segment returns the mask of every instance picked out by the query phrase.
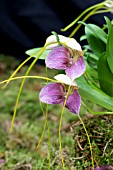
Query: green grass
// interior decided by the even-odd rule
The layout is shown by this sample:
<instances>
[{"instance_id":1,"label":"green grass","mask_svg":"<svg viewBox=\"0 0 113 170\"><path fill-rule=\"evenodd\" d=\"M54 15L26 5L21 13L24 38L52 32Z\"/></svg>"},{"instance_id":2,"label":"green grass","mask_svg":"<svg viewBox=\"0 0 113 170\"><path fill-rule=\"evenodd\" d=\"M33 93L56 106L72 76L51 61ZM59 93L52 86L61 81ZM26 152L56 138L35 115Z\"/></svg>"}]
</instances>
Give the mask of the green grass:
<instances>
[{"instance_id":1,"label":"green grass","mask_svg":"<svg viewBox=\"0 0 113 170\"><path fill-rule=\"evenodd\" d=\"M3 160L3 163L0 163L0 170L45 170L49 169L54 170L59 170L63 169L62 167L60 154L59 150L58 131L59 124L62 107L58 105L48 105L48 126L46 127L44 135L42 141L37 150L37 145L43 132L44 127L45 123L45 114L41 111L38 95L40 90L43 86L44 81L39 80L35 79L27 79L23 88L20 99L14 126L12 134L9 133L15 104L20 85L22 80L17 80L13 81L4 89L0 88L0 160ZM65 109L62 125L61 131L62 147L62 153L64 158L65 168L67 170L81 170L88 169L91 165L91 159L88 141L82 125L75 114L69 113L67 109ZM80 114L83 115L83 119L86 127L90 135L93 148L94 159L96 165L112 164L113 160L113 140L113 134L112 130L113 124L112 116L90 116L82 106ZM7 79L12 73L18 65L20 63L15 58L8 56L0 55L0 81ZM45 76L45 67L40 65L36 64L30 73L30 75L36 75ZM25 65L17 75L19 76L24 75L26 70L28 69L28 65ZM86 101L95 111L101 110L101 108L93 104L88 101ZM48 70L49 77L51 77L56 73ZM44 111L46 111L46 105L42 104ZM47 130L49 125L49 131ZM50 162L50 168L49 165L49 160ZM49 155L49 151L50 153L50 158Z\"/></svg>"}]
</instances>

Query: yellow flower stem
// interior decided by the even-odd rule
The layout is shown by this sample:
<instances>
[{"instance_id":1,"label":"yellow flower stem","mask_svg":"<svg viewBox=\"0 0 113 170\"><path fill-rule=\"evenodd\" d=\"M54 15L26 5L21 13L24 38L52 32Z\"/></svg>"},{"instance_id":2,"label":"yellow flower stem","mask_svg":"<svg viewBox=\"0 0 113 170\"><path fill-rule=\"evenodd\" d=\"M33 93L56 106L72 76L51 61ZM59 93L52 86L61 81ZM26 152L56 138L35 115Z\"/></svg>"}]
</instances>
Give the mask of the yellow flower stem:
<instances>
[{"instance_id":1,"label":"yellow flower stem","mask_svg":"<svg viewBox=\"0 0 113 170\"><path fill-rule=\"evenodd\" d=\"M87 130L83 121L81 117L80 116L79 114L78 116L82 124L87 137L90 149L91 154L92 166L92 170L94 170L94 160L93 156L92 147L89 135L88 134Z\"/></svg>"},{"instance_id":2,"label":"yellow flower stem","mask_svg":"<svg viewBox=\"0 0 113 170\"><path fill-rule=\"evenodd\" d=\"M21 79L27 78L40 79L45 80L48 81L46 80L54 82L59 82L57 80L48 78L47 77L39 76L18 76L20 77L15 77L10 79L10 81ZM9 80L8 78L7 80L1 81L0 84L3 84L8 82Z\"/></svg>"},{"instance_id":3,"label":"yellow flower stem","mask_svg":"<svg viewBox=\"0 0 113 170\"><path fill-rule=\"evenodd\" d=\"M20 87L17 97L14 109L14 113L12 119L10 130L10 134L11 133L13 128L16 115L17 110L20 97L22 91L26 78L27 77L23 78L22 82L20 86ZM44 46L41 50L41 51L38 56L38 57L34 59L34 60L29 67L25 75L26 76L27 76L34 65L38 59L45 49L45 48Z\"/></svg>"},{"instance_id":4,"label":"yellow flower stem","mask_svg":"<svg viewBox=\"0 0 113 170\"><path fill-rule=\"evenodd\" d=\"M97 4L90 7L83 11L75 20L63 29L60 30L64 32L65 31L66 31L74 25L76 25L74 24L78 22L77 21L81 18L88 12L93 9L97 7L101 8L104 7L105 2L104 2Z\"/></svg>"},{"instance_id":5,"label":"yellow flower stem","mask_svg":"<svg viewBox=\"0 0 113 170\"><path fill-rule=\"evenodd\" d=\"M98 9L99 11L100 7L98 7L96 8L87 14L82 20L84 22L91 16L97 14L98 14L97 11ZM82 24L79 24L73 31L69 36L69 37L73 37L74 34L78 31ZM104 9L104 11L105 11L105 10Z\"/></svg>"},{"instance_id":6,"label":"yellow flower stem","mask_svg":"<svg viewBox=\"0 0 113 170\"><path fill-rule=\"evenodd\" d=\"M48 157L49 161L48 166L48 170L50 170L50 155L51 157L50 152L50 145L51 147L50 138L50 130L48 120L48 103L46 106L46 117L48 129ZM46 66L46 73L47 83L48 81L48 70Z\"/></svg>"},{"instance_id":7,"label":"yellow flower stem","mask_svg":"<svg viewBox=\"0 0 113 170\"><path fill-rule=\"evenodd\" d=\"M40 107L45 118L45 121L42 133L37 145L36 147L37 151L39 147L41 142L42 142L42 140L44 136L47 125L47 111L45 115L43 108L42 107L41 101L40 103Z\"/></svg>"},{"instance_id":8,"label":"yellow flower stem","mask_svg":"<svg viewBox=\"0 0 113 170\"><path fill-rule=\"evenodd\" d=\"M7 82L4 86L3 88L5 88L11 80L17 73L22 67L23 65L29 61L32 57L31 55L30 57L28 57L25 61L21 63L11 76L9 78L7 81Z\"/></svg>"},{"instance_id":9,"label":"yellow flower stem","mask_svg":"<svg viewBox=\"0 0 113 170\"><path fill-rule=\"evenodd\" d=\"M48 166L48 170L50 170L50 130L48 122L48 103L46 106L46 114L45 114L43 109L42 106L41 101L40 103L40 107L42 111L45 118L45 121L42 133L40 138L36 147L36 149L37 151L43 139L46 129L47 126L48 128L48 159L49 161Z\"/></svg>"},{"instance_id":10,"label":"yellow flower stem","mask_svg":"<svg viewBox=\"0 0 113 170\"><path fill-rule=\"evenodd\" d=\"M62 148L61 135L61 130L62 122L64 111L64 107L63 105L62 111L60 117L59 130L58 128L59 135L59 139L60 151L60 155L62 162L63 170L65 166L64 163L64 159L62 153Z\"/></svg>"},{"instance_id":11,"label":"yellow flower stem","mask_svg":"<svg viewBox=\"0 0 113 170\"><path fill-rule=\"evenodd\" d=\"M109 9L105 9L107 10L100 10L95 12L95 14L106 13L107 12L111 12L111 10Z\"/></svg>"},{"instance_id":12,"label":"yellow flower stem","mask_svg":"<svg viewBox=\"0 0 113 170\"><path fill-rule=\"evenodd\" d=\"M62 146L61 137L61 133L62 121L65 107L68 95L69 95L69 93L71 85L68 87L68 89L64 103L60 117L59 130L58 128L59 138L60 151L60 155L62 162L63 170L65 168L64 159L62 153Z\"/></svg>"},{"instance_id":13,"label":"yellow flower stem","mask_svg":"<svg viewBox=\"0 0 113 170\"><path fill-rule=\"evenodd\" d=\"M17 68L9 78L7 82L2 88L5 88L13 77L17 74L17 72L21 69L23 65L29 61L37 52L34 52L33 54L20 64ZM48 43L47 45L45 44L43 48L40 50L43 51L44 51L48 45L55 44L53 43ZM42 53L41 51L39 55L38 57L37 55L36 62Z\"/></svg>"},{"instance_id":14,"label":"yellow flower stem","mask_svg":"<svg viewBox=\"0 0 113 170\"><path fill-rule=\"evenodd\" d=\"M48 170L50 170L50 159L51 159L51 155L50 155L50 146L51 146L51 141L50 141L50 128L49 128L49 125L47 121L47 126L48 126L48 160L49 160L49 163L48 163ZM47 120L48 121L48 120Z\"/></svg>"},{"instance_id":15,"label":"yellow flower stem","mask_svg":"<svg viewBox=\"0 0 113 170\"><path fill-rule=\"evenodd\" d=\"M44 125L42 133L37 145L36 147L37 151L43 139L47 125L47 120L46 118Z\"/></svg>"},{"instance_id":16,"label":"yellow flower stem","mask_svg":"<svg viewBox=\"0 0 113 170\"><path fill-rule=\"evenodd\" d=\"M36 149L37 151L43 139L46 129L47 126L48 128L48 159L49 161L48 166L48 170L50 170L50 130L48 122L48 103L46 106L46 114L45 114L43 109L42 106L41 101L40 103L40 107L42 111L45 118L45 121L42 133L37 145Z\"/></svg>"}]
</instances>

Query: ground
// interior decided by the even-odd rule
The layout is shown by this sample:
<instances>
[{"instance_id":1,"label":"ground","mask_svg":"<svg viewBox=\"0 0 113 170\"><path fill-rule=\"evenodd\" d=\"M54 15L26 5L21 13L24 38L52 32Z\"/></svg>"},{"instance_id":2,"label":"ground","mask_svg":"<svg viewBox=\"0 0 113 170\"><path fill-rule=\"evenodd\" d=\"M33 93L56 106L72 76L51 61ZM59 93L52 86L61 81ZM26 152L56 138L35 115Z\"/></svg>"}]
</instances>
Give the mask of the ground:
<instances>
[{"instance_id":1,"label":"ground","mask_svg":"<svg viewBox=\"0 0 113 170\"><path fill-rule=\"evenodd\" d=\"M3 88L3 83L0 87L0 154L0 170L45 170L49 169L54 170L59 170L63 169L61 157L60 152L59 135L58 130L60 122L60 118L62 107L58 105L48 105L48 121L46 121L45 112L47 108L44 103L41 107L38 96L40 90L44 85L45 82L37 79L27 79L23 88L19 102L18 108L12 133L10 133L11 121L13 116L15 103L17 98L18 91L21 84L21 79L10 82L6 88ZM65 170L86 170L90 169L92 165L91 160L91 155L87 138L86 134L84 130L83 126L77 116L71 113L66 109L65 110L62 122L61 133L62 149L62 153L64 160ZM112 164L113 160L113 134L112 130L113 124L113 115L106 115L102 116L98 115L94 116L87 112L83 106L81 108L80 114L83 120L91 140L92 147L95 166L98 165ZM0 81L7 79L19 65L20 61L10 56L0 55ZM29 75L36 75L45 76L45 67L37 63L33 68ZM90 105L93 110L102 110L104 109L84 99L86 103ZM23 67L17 74L18 77L24 75L29 66L29 64ZM51 72L51 70L47 70L50 78L55 72Z\"/></svg>"}]
</instances>

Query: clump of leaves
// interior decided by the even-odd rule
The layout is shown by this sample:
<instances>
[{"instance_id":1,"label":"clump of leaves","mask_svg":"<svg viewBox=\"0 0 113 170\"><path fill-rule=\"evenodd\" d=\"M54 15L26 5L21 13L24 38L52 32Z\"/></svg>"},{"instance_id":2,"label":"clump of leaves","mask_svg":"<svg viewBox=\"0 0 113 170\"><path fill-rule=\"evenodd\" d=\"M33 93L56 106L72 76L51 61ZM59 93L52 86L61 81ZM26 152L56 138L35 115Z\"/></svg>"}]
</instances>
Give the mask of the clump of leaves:
<instances>
[{"instance_id":1,"label":"clump of leaves","mask_svg":"<svg viewBox=\"0 0 113 170\"><path fill-rule=\"evenodd\" d=\"M84 119L84 123L89 135L91 142L93 153L93 155L95 166L106 165L110 164L109 165L113 163L113 133L112 129L113 125L113 115L104 115L100 116L98 115L88 118L90 117L88 117ZM81 123L80 123L78 127L78 123L74 124L76 125L73 125L74 136L75 146L75 154L74 163L76 168L80 170L85 169L89 169L87 168L91 166L91 154L90 152L88 140L85 132Z\"/></svg>"}]
</instances>

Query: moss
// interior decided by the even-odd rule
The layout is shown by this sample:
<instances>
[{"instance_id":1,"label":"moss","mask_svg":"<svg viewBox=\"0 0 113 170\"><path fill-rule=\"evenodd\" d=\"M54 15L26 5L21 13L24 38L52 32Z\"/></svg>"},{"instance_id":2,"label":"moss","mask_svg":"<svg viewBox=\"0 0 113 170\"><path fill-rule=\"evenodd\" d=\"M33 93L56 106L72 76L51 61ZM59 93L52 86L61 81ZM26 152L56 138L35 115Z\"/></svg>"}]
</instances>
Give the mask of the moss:
<instances>
[{"instance_id":1,"label":"moss","mask_svg":"<svg viewBox=\"0 0 113 170\"><path fill-rule=\"evenodd\" d=\"M113 133L112 129L113 125L113 115L105 115L101 116L97 115L99 116L94 116L90 118L89 117L85 117L84 122L86 128L90 137L93 153L94 163L95 161L95 166L100 165L112 164L113 162ZM83 127L80 122L79 126L76 126L76 124L73 128L74 132L75 150L75 168L76 166L79 170L79 167L88 168L90 165L91 167L91 154L90 152L88 140L85 132L84 131Z\"/></svg>"}]
</instances>

